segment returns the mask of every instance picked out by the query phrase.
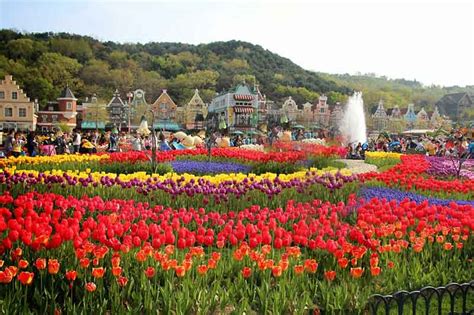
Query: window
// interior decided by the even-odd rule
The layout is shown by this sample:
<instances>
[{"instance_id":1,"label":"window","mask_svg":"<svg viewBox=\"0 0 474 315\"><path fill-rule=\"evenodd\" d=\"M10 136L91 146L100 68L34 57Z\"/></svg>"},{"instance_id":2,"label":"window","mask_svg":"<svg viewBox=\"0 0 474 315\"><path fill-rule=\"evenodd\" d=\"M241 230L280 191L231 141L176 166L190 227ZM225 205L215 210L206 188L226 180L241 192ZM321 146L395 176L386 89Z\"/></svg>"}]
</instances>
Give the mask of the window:
<instances>
[{"instance_id":1,"label":"window","mask_svg":"<svg viewBox=\"0 0 474 315\"><path fill-rule=\"evenodd\" d=\"M320 108L320 112L323 113L325 112L325 109L324 108Z\"/></svg>"},{"instance_id":2,"label":"window","mask_svg":"<svg viewBox=\"0 0 474 315\"><path fill-rule=\"evenodd\" d=\"M18 93L16 92L12 92L12 99L15 100L18 98Z\"/></svg>"},{"instance_id":3,"label":"window","mask_svg":"<svg viewBox=\"0 0 474 315\"><path fill-rule=\"evenodd\" d=\"M48 115L42 115L41 118L42 118L42 122L45 123L46 123L48 119Z\"/></svg>"},{"instance_id":4,"label":"window","mask_svg":"<svg viewBox=\"0 0 474 315\"><path fill-rule=\"evenodd\" d=\"M112 110L112 114L120 115L121 113L121 108L119 107L113 107Z\"/></svg>"},{"instance_id":5,"label":"window","mask_svg":"<svg viewBox=\"0 0 474 315\"><path fill-rule=\"evenodd\" d=\"M19 117L26 117L26 108L19 108Z\"/></svg>"},{"instance_id":6,"label":"window","mask_svg":"<svg viewBox=\"0 0 474 315\"><path fill-rule=\"evenodd\" d=\"M48 111L54 111L54 107L53 106L49 106L48 109Z\"/></svg>"},{"instance_id":7,"label":"window","mask_svg":"<svg viewBox=\"0 0 474 315\"><path fill-rule=\"evenodd\" d=\"M67 102L66 105L66 110L72 110L72 102Z\"/></svg>"},{"instance_id":8,"label":"window","mask_svg":"<svg viewBox=\"0 0 474 315\"><path fill-rule=\"evenodd\" d=\"M0 91L0 99L4 99L5 97L5 92L4 91Z\"/></svg>"},{"instance_id":9,"label":"window","mask_svg":"<svg viewBox=\"0 0 474 315\"><path fill-rule=\"evenodd\" d=\"M52 123L57 123L58 115L52 115Z\"/></svg>"},{"instance_id":10,"label":"window","mask_svg":"<svg viewBox=\"0 0 474 315\"><path fill-rule=\"evenodd\" d=\"M8 107L6 108L5 109L5 117L12 117L13 115L13 109L9 107Z\"/></svg>"}]
</instances>

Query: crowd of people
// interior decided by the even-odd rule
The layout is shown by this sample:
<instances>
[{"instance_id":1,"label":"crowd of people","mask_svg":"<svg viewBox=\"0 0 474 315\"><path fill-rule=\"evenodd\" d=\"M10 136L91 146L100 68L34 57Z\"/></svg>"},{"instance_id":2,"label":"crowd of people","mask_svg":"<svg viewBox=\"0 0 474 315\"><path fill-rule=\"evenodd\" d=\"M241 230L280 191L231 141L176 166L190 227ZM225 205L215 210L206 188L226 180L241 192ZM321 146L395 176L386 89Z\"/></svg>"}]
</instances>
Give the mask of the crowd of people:
<instances>
[{"instance_id":1,"label":"crowd of people","mask_svg":"<svg viewBox=\"0 0 474 315\"><path fill-rule=\"evenodd\" d=\"M12 131L3 136L3 151L0 151L0 157L28 155L29 156L63 154L86 153L127 151L132 150L137 151L148 150L152 149L152 135L130 134L109 131L105 132L73 130L70 134L59 131L55 133L41 134L33 131L25 133ZM365 151L377 151L407 153L419 153L434 156L449 156L474 158L474 138L470 138L459 132L454 132L449 135L434 137L423 135L418 137L381 134L376 138L371 138L365 143L352 143L347 145L348 159L365 159ZM229 139L229 145L237 147L247 144L269 144L278 137L282 130L272 130L266 138L264 134L252 136L240 134L235 135ZM156 138L156 148L161 151L186 149L188 147L171 133L167 136L160 131ZM307 135L301 130L295 130L291 136L291 140L303 140ZM324 134L317 135L324 138Z\"/></svg>"},{"instance_id":2,"label":"crowd of people","mask_svg":"<svg viewBox=\"0 0 474 315\"><path fill-rule=\"evenodd\" d=\"M365 151L370 151L408 153L412 153L425 154L429 156L445 156L474 158L474 138L469 138L459 132L454 132L449 135L434 137L423 135L418 137L408 136L395 136L381 135L374 139L370 139L365 143L353 143L347 145L348 153L347 158L354 159L365 159Z\"/></svg>"}]
</instances>

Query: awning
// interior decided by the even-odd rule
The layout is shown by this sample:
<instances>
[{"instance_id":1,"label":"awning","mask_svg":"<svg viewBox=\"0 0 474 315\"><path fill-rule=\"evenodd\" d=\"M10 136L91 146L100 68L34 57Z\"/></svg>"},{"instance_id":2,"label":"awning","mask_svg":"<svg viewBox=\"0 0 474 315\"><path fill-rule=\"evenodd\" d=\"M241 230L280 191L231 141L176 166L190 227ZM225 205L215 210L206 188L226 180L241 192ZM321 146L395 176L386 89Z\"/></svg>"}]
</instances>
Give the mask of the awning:
<instances>
[{"instance_id":1,"label":"awning","mask_svg":"<svg viewBox=\"0 0 474 315\"><path fill-rule=\"evenodd\" d=\"M241 107L232 107L234 108L234 112L237 113L253 113L254 109L253 107L245 107L239 106Z\"/></svg>"},{"instance_id":2,"label":"awning","mask_svg":"<svg viewBox=\"0 0 474 315\"><path fill-rule=\"evenodd\" d=\"M153 125L155 130L157 129L161 130L174 131L178 131L182 129L177 123L171 122L158 122L160 123L156 123Z\"/></svg>"},{"instance_id":3,"label":"awning","mask_svg":"<svg viewBox=\"0 0 474 315\"><path fill-rule=\"evenodd\" d=\"M253 95L245 94L234 94L233 96L235 100L243 100L247 101L255 99Z\"/></svg>"},{"instance_id":4,"label":"awning","mask_svg":"<svg viewBox=\"0 0 474 315\"><path fill-rule=\"evenodd\" d=\"M87 121L83 121L81 124L81 129L105 129L105 123L103 122L98 122L96 128L96 124L95 122Z\"/></svg>"}]
</instances>

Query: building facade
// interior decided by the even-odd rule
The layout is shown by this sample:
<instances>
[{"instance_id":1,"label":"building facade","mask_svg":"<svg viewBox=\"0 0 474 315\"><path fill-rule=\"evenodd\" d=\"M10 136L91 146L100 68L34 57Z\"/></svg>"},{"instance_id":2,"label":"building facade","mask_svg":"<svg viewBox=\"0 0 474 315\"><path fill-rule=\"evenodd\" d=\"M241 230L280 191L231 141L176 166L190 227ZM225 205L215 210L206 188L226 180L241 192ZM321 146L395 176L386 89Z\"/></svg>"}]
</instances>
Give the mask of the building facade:
<instances>
[{"instance_id":1,"label":"building facade","mask_svg":"<svg viewBox=\"0 0 474 315\"><path fill-rule=\"evenodd\" d=\"M67 85L62 91L60 95L57 99L57 101L48 102L46 107L44 110L38 111L38 128L42 131L49 131L56 130L60 124L66 125L72 129L76 128L77 124L77 100L72 92Z\"/></svg>"},{"instance_id":2,"label":"building facade","mask_svg":"<svg viewBox=\"0 0 474 315\"><path fill-rule=\"evenodd\" d=\"M4 131L12 129L25 131L30 130L35 130L37 123L37 103L30 101L29 97L23 91L13 78L11 75L6 75L0 84L0 126Z\"/></svg>"},{"instance_id":3,"label":"building facade","mask_svg":"<svg viewBox=\"0 0 474 315\"><path fill-rule=\"evenodd\" d=\"M474 103L472 97L467 93L464 92L460 93L453 93L444 95L435 105L439 108L439 113L443 116L447 116L452 120L462 122L474 119L474 117L469 117L468 112L474 108Z\"/></svg>"},{"instance_id":4,"label":"building facade","mask_svg":"<svg viewBox=\"0 0 474 315\"><path fill-rule=\"evenodd\" d=\"M236 130L247 131L255 131L259 117L258 118L259 112L258 113L259 104L258 95L255 89L251 87L244 82L244 83L238 85L234 88L215 97L209 106L208 111L211 114L217 119L222 130L223 129L228 128L231 133Z\"/></svg>"},{"instance_id":5,"label":"building facade","mask_svg":"<svg viewBox=\"0 0 474 315\"><path fill-rule=\"evenodd\" d=\"M116 89L112 98L106 106L109 117L109 121L112 125L120 130L124 128L128 128L128 114L129 116L128 106L123 101L120 96L121 95Z\"/></svg>"},{"instance_id":6,"label":"building facade","mask_svg":"<svg viewBox=\"0 0 474 315\"><path fill-rule=\"evenodd\" d=\"M177 114L176 115L178 123L188 130L201 130L205 128L205 120L207 116L208 112L208 105L204 102L199 94L198 89L195 89L194 94L188 103L181 107L176 107Z\"/></svg>"}]
</instances>

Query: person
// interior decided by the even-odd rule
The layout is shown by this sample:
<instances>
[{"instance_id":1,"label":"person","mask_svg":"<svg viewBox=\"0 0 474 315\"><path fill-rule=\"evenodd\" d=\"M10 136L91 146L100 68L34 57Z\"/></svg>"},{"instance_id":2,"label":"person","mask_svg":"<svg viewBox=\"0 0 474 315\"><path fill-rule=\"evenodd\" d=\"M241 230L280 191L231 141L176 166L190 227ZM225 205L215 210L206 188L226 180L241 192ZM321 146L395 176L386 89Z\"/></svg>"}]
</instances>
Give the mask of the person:
<instances>
[{"instance_id":1,"label":"person","mask_svg":"<svg viewBox=\"0 0 474 315\"><path fill-rule=\"evenodd\" d=\"M13 148L14 135L14 131L12 130L10 130L5 140L4 147L5 156L10 156Z\"/></svg>"},{"instance_id":2,"label":"person","mask_svg":"<svg viewBox=\"0 0 474 315\"><path fill-rule=\"evenodd\" d=\"M73 135L73 146L74 152L72 153L79 153L81 145L81 134L76 130L74 130Z\"/></svg>"},{"instance_id":3,"label":"person","mask_svg":"<svg viewBox=\"0 0 474 315\"><path fill-rule=\"evenodd\" d=\"M28 155L32 157L37 155L37 143L35 137L35 132L33 131L31 131L28 133L26 146L28 153Z\"/></svg>"},{"instance_id":4,"label":"person","mask_svg":"<svg viewBox=\"0 0 474 315\"><path fill-rule=\"evenodd\" d=\"M146 136L144 140L144 146L146 150L150 150L151 148L151 144L152 144L151 140L149 136Z\"/></svg>"},{"instance_id":5,"label":"person","mask_svg":"<svg viewBox=\"0 0 474 315\"><path fill-rule=\"evenodd\" d=\"M468 145L467 149L469 156L469 158L474 159L474 138L472 139L468 139L469 144Z\"/></svg>"},{"instance_id":6,"label":"person","mask_svg":"<svg viewBox=\"0 0 474 315\"><path fill-rule=\"evenodd\" d=\"M142 140L139 134L138 133L133 137L132 142L132 149L135 151L142 151Z\"/></svg>"},{"instance_id":7,"label":"person","mask_svg":"<svg viewBox=\"0 0 474 315\"><path fill-rule=\"evenodd\" d=\"M55 142L55 149L57 154L64 154L66 151L66 144L65 135L61 133L58 133Z\"/></svg>"},{"instance_id":8,"label":"person","mask_svg":"<svg viewBox=\"0 0 474 315\"><path fill-rule=\"evenodd\" d=\"M19 157L22 153L22 147L24 142L20 133L16 133L13 140L12 147L13 145L12 151L12 155L15 157Z\"/></svg>"},{"instance_id":9,"label":"person","mask_svg":"<svg viewBox=\"0 0 474 315\"><path fill-rule=\"evenodd\" d=\"M81 153L86 153L91 154L89 153L94 153L94 149L95 149L94 145L86 138L85 137L82 141L81 146Z\"/></svg>"},{"instance_id":10,"label":"person","mask_svg":"<svg viewBox=\"0 0 474 315\"><path fill-rule=\"evenodd\" d=\"M166 139L163 133L161 132L160 131L159 138L159 150L162 151L170 151L171 149L171 148L166 140Z\"/></svg>"},{"instance_id":11,"label":"person","mask_svg":"<svg viewBox=\"0 0 474 315\"><path fill-rule=\"evenodd\" d=\"M110 136L108 150L110 152L115 152L119 149L117 147L118 141L118 134L114 133L111 133Z\"/></svg>"}]
</instances>

